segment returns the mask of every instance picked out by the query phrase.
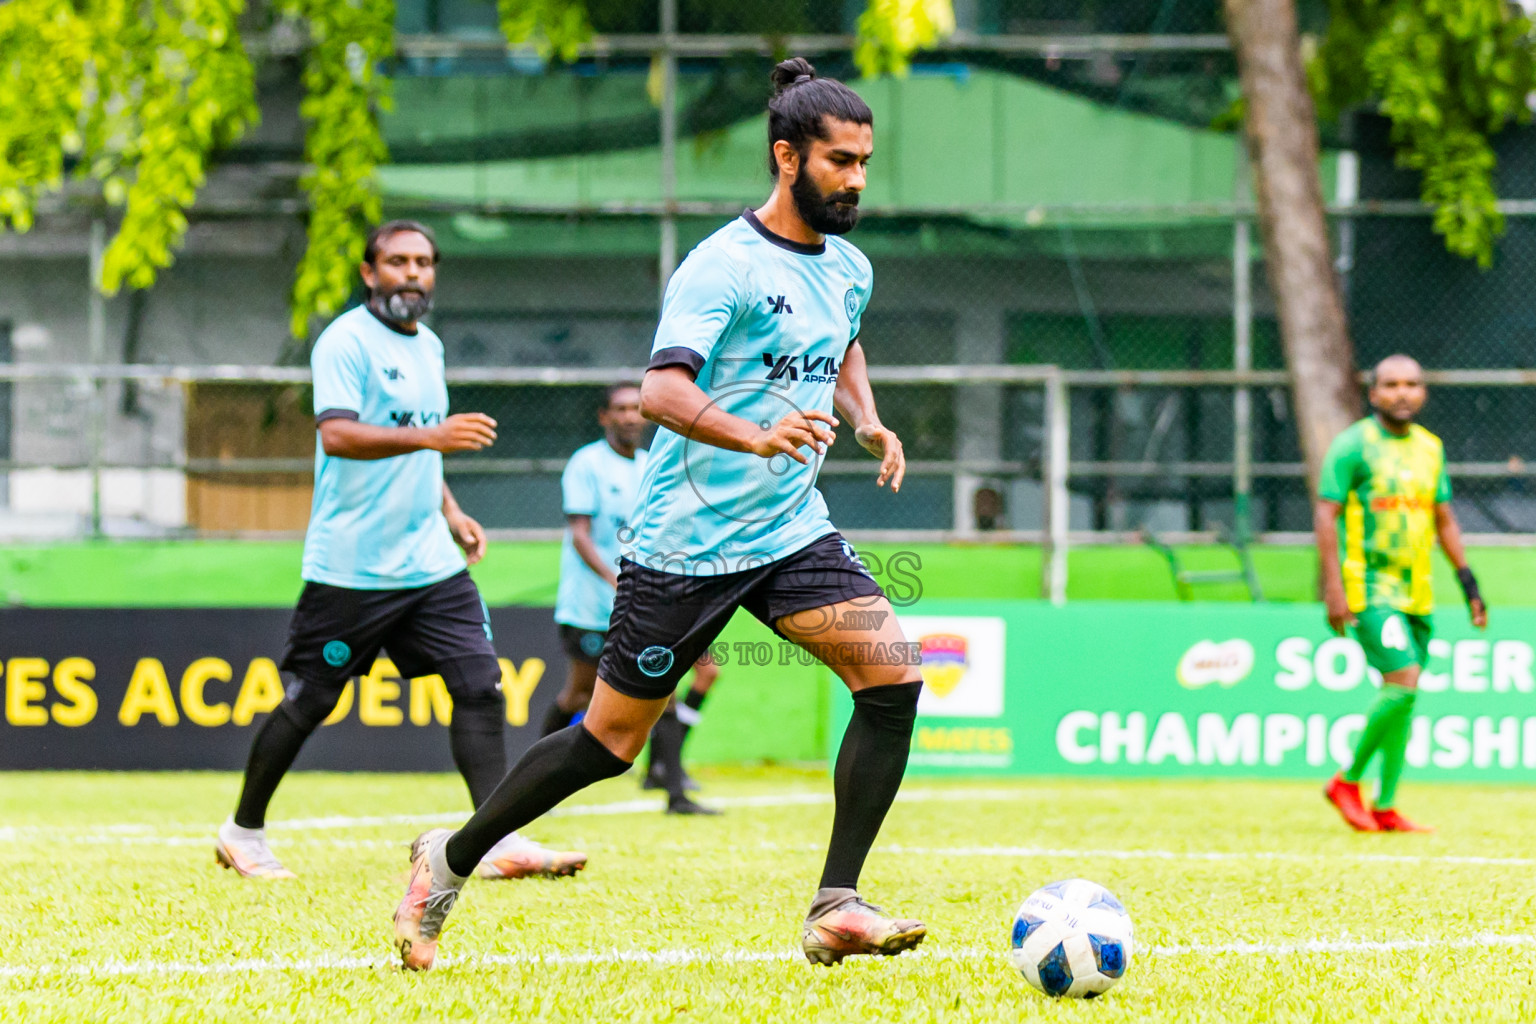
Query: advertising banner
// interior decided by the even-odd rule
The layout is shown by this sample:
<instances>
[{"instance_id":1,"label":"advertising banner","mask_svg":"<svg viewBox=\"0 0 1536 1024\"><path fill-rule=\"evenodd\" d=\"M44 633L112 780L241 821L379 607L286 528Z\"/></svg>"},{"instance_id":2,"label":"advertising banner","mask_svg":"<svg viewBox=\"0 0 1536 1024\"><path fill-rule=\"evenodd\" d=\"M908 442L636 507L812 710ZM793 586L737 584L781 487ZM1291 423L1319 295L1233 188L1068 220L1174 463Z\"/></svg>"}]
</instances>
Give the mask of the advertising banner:
<instances>
[{"instance_id":1,"label":"advertising banner","mask_svg":"<svg viewBox=\"0 0 1536 1024\"><path fill-rule=\"evenodd\" d=\"M0 609L0 688L5 700L0 726L0 769L242 769L254 731L283 695L278 669L291 612L286 609ZM349 686L331 717L302 750L296 768L328 770L433 771L452 770L447 731L452 704L440 677L403 680L385 657ZM516 757L537 739L538 723L561 686L565 663L549 608L491 608L490 620L500 658L507 711L509 756Z\"/></svg>"},{"instance_id":2,"label":"advertising banner","mask_svg":"<svg viewBox=\"0 0 1536 1024\"><path fill-rule=\"evenodd\" d=\"M1141 776L1323 778L1348 761L1379 681L1355 640L1330 634L1319 606L1209 605L1080 602L1057 609L1040 602L921 601L922 615L899 615L908 639L922 649L924 682L909 769L914 774L1029 774ZM1436 614L1430 663L1421 680L1406 760L1413 777L1512 783L1536 779L1536 609L1496 610L1486 633L1471 628L1464 608L1451 604ZM852 704L838 685L828 737L835 752Z\"/></svg>"}]
</instances>

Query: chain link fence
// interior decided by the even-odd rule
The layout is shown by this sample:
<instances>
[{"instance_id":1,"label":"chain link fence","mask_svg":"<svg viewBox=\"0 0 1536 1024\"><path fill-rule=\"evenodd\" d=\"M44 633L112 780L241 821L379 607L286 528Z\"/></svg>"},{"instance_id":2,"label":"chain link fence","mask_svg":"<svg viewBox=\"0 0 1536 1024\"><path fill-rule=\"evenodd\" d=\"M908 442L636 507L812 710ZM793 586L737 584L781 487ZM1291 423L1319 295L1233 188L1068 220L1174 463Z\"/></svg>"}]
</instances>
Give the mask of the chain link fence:
<instances>
[{"instance_id":1,"label":"chain link fence","mask_svg":"<svg viewBox=\"0 0 1536 1024\"><path fill-rule=\"evenodd\" d=\"M1248 302L1238 303L1231 219L1113 229L1054 226L987 231L951 220L871 216L856 237L874 263L876 286L862 329L883 418L903 437L913 470L899 498L872 486L873 466L844 435L823 472L823 489L842 526L854 531L1035 537L1045 529L1046 402L1040 380L953 379L956 369L1058 367L1069 393L1070 529L1112 540L1144 529L1171 535L1236 531L1236 307L1250 309L1248 454L1254 465L1248 529L1263 535L1304 535L1310 514L1276 324L1255 251ZM61 368L23 344L0 386L0 463L7 469L3 534L9 537L208 533L295 533L307 518L315 437L304 369L188 365L168 373L128 364L96 382L88 368ZM557 530L561 524L558 477L566 457L599 434L595 416L604 383L637 375L649 352L657 309L654 262L643 254L541 260L456 254L449 249L433 324L446 343L453 409L486 411L503 425L494 450L449 461L451 482L467 508L497 530ZM1496 368L1514 366L1530 322L1519 287L1526 237L1536 254L1536 222L1515 216L1495 271L1468 270L1443 254L1423 217L1352 217L1357 244L1347 284L1359 364L1404 349L1441 374L1422 421L1445 440L1465 525L1474 534L1536 534L1530 458L1536 450L1536 387L1499 378Z\"/></svg>"},{"instance_id":2,"label":"chain link fence","mask_svg":"<svg viewBox=\"0 0 1536 1024\"><path fill-rule=\"evenodd\" d=\"M1271 541L1306 541L1310 510L1281 372L1064 370L1046 365L873 366L872 372L883 418L904 440L910 468L900 495L874 486L876 466L843 427L823 466L820 486L839 525L855 537L916 540L960 538L1038 543L1138 541L1142 536L1228 538L1248 529ZM0 368L0 393L15 411L39 410L42 429L14 430L4 470L9 505L0 525L8 539L71 537L97 532L118 536L298 535L307 521L316 440L306 371L255 367L55 367ZM447 460L448 480L464 507L502 537L553 537L562 526L559 478L570 452L601 435L596 420L606 382L632 379L638 370L462 368L450 372L450 403L457 411L484 411L498 420L500 439L492 449ZM1446 447L1464 526L1485 540L1536 535L1535 469L1518 456L1480 457L1497 449L1457 444L1451 434ZM1536 402L1536 372L1449 372L1431 375L1437 408L1462 405L1480 395ZM1251 520L1240 525L1236 495L1234 397L1241 388L1253 395ZM1062 416L1053 420L1049 387L1056 380L1066 401ZM135 393L140 404L131 415L121 411Z\"/></svg>"}]
</instances>

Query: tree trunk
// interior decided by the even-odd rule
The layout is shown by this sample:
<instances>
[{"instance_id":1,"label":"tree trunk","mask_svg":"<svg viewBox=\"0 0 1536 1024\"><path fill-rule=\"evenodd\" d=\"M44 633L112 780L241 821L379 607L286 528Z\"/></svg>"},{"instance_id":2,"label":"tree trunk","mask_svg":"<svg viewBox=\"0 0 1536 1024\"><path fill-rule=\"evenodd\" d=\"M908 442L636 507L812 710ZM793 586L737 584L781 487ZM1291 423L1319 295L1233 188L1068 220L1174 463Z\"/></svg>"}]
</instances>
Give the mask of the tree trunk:
<instances>
[{"instance_id":1,"label":"tree trunk","mask_svg":"<svg viewBox=\"0 0 1536 1024\"><path fill-rule=\"evenodd\" d=\"M1244 129L1253 173L1268 279L1276 302L1310 493L1316 492L1322 460L1333 438L1360 415L1360 397L1354 374L1354 358L1332 260L1319 173L1319 148L1315 111L1302 64L1294 0L1223 0L1229 33L1238 63L1246 109Z\"/></svg>"}]
</instances>

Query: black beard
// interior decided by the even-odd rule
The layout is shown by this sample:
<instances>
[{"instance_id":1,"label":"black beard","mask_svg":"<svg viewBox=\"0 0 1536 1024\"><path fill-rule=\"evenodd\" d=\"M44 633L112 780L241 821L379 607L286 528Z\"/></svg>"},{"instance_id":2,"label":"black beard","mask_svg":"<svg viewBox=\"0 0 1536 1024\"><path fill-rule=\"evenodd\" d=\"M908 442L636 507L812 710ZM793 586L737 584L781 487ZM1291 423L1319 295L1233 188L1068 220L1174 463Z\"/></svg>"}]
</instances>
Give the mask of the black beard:
<instances>
[{"instance_id":1,"label":"black beard","mask_svg":"<svg viewBox=\"0 0 1536 1024\"><path fill-rule=\"evenodd\" d=\"M382 312L397 322L408 323L418 320L431 311L433 303L432 294L413 288L398 289L390 294L376 296L375 302Z\"/></svg>"},{"instance_id":2,"label":"black beard","mask_svg":"<svg viewBox=\"0 0 1536 1024\"><path fill-rule=\"evenodd\" d=\"M849 191L837 192L825 196L808 175L799 175L791 185L790 192L799 216L812 230L820 234L842 235L853 229L858 220L858 193Z\"/></svg>"}]
</instances>

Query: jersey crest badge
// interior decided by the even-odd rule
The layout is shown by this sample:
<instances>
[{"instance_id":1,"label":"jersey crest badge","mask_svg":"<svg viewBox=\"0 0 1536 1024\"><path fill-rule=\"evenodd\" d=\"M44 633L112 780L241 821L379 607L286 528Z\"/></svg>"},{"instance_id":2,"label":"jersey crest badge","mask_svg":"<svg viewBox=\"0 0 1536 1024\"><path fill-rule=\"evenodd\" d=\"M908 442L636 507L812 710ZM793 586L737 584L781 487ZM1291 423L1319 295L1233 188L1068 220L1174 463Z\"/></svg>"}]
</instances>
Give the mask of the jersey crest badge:
<instances>
[{"instance_id":1,"label":"jersey crest badge","mask_svg":"<svg viewBox=\"0 0 1536 1024\"><path fill-rule=\"evenodd\" d=\"M846 314L850 323L854 321L858 308L858 301L856 292L853 287L849 287L845 293L844 300L844 306Z\"/></svg>"}]
</instances>

